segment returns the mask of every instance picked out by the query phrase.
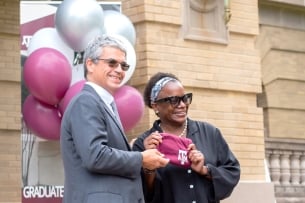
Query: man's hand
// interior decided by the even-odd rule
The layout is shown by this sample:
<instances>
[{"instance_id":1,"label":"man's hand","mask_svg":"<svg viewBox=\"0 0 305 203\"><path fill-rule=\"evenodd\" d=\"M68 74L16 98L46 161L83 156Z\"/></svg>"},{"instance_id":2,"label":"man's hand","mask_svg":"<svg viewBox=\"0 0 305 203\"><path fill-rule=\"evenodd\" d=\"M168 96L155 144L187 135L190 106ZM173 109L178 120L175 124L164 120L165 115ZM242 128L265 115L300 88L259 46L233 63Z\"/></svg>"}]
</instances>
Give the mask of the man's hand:
<instances>
[{"instance_id":1,"label":"man's hand","mask_svg":"<svg viewBox=\"0 0 305 203\"><path fill-rule=\"evenodd\" d=\"M142 164L143 168L145 168L150 170L154 170L154 169L166 166L169 162L169 159L165 158L164 159L164 155L160 153L157 149L149 149L142 152L141 151L143 158Z\"/></svg>"}]
</instances>

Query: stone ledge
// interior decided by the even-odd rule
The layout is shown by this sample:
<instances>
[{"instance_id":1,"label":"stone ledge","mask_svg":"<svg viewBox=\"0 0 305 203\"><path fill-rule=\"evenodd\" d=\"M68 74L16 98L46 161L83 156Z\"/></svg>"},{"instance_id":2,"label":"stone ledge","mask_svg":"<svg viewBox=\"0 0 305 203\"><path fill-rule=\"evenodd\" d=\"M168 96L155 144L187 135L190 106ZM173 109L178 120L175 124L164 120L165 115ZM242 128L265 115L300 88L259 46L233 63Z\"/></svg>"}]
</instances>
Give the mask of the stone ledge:
<instances>
[{"instance_id":1,"label":"stone ledge","mask_svg":"<svg viewBox=\"0 0 305 203\"><path fill-rule=\"evenodd\" d=\"M270 182L240 182L236 187L230 197L220 202L223 203L262 203L260 202L267 203L274 203L276 202L275 198L274 189L274 184Z\"/></svg>"}]
</instances>

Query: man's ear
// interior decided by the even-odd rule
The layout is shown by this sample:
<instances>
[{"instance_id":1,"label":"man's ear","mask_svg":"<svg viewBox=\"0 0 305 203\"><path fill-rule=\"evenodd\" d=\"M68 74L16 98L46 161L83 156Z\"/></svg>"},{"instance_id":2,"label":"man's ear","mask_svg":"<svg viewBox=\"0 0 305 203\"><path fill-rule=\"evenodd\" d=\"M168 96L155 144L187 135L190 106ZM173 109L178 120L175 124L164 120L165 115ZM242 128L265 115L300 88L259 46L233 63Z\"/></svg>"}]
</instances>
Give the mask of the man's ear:
<instances>
[{"instance_id":1,"label":"man's ear","mask_svg":"<svg viewBox=\"0 0 305 203\"><path fill-rule=\"evenodd\" d=\"M88 59L85 61L88 73L92 73L94 69L95 64L93 63L92 59Z\"/></svg>"}]
</instances>

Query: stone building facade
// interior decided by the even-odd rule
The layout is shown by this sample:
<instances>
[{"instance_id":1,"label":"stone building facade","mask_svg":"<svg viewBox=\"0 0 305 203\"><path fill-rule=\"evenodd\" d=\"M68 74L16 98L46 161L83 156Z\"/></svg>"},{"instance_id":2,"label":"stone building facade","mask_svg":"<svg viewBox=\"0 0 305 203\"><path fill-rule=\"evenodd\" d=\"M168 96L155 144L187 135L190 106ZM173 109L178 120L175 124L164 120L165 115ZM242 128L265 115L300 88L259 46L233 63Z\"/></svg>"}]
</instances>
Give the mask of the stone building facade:
<instances>
[{"instance_id":1,"label":"stone building facade","mask_svg":"<svg viewBox=\"0 0 305 203\"><path fill-rule=\"evenodd\" d=\"M285 188L279 186L288 175L287 185L299 185L292 190L299 191L303 188L298 186L304 183L304 146L304 115L304 45L305 41L304 32L304 2L291 1L257 1L231 0L230 5L225 1L213 0L148 0L144 1L132 0L122 0L122 12L129 17L134 24L137 36L136 40L137 66L129 84L142 91L145 84L151 75L159 71L172 72L180 78L188 92L193 92L194 96L189 112L191 118L210 122L219 127L241 164L241 180L232 197L222 202L248 202L274 202L274 195L281 196ZM19 0L1 0L0 5L0 88L1 92L0 107L0 161L0 202L21 202L21 158L22 150L20 138L21 130L21 82L19 24ZM130 139L135 137L148 128L156 117L152 111L145 109L143 118L134 129L127 133ZM42 142L41 147L46 151L58 151L58 142ZM269 157L278 149L289 152L284 156L280 153L273 157L289 157L274 159ZM63 182L62 172L58 177L46 177ZM268 167L271 167L272 177L275 183L271 183ZM292 169L298 173L293 176L293 184L290 180ZM279 14L282 24L278 24L278 19L271 14ZM277 171L284 171L284 174L277 174ZM283 19L293 19L285 23ZM289 147L292 142L296 147ZM229 22L225 23L224 16ZM275 179L278 175L282 179ZM290 197L296 193L289 193ZM278 163L273 166L274 160ZM285 122L288 117L290 122ZM280 148L276 143L281 143ZM232 14L230 20L228 14ZM301 199L302 195L296 197ZM284 201L279 197L279 201Z\"/></svg>"}]
</instances>

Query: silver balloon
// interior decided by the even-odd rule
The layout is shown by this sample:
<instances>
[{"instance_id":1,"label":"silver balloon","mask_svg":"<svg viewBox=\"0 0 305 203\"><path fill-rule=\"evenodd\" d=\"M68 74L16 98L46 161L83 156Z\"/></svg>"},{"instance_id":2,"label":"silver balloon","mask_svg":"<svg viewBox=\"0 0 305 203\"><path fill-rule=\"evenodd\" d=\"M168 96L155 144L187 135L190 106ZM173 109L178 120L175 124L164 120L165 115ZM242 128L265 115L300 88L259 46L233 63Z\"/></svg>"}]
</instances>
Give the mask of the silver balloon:
<instances>
[{"instance_id":1,"label":"silver balloon","mask_svg":"<svg viewBox=\"0 0 305 203\"><path fill-rule=\"evenodd\" d=\"M128 17L121 13L117 11L111 10L105 10L104 13L104 25L105 33L108 34L117 34L125 37L133 46L135 45L136 37L136 33L133 24Z\"/></svg>"},{"instance_id":2,"label":"silver balloon","mask_svg":"<svg viewBox=\"0 0 305 203\"><path fill-rule=\"evenodd\" d=\"M58 32L61 37L74 51L79 52L83 51L87 45L89 41L93 39L95 36L100 35L104 33L104 12L101 6L94 0L64 0L59 6L56 12L55 17L55 26Z\"/></svg>"}]
</instances>

